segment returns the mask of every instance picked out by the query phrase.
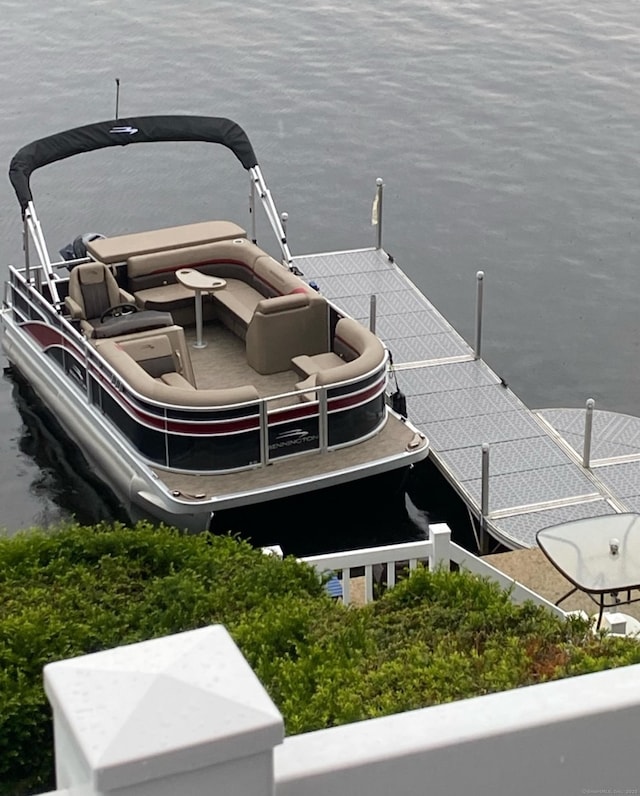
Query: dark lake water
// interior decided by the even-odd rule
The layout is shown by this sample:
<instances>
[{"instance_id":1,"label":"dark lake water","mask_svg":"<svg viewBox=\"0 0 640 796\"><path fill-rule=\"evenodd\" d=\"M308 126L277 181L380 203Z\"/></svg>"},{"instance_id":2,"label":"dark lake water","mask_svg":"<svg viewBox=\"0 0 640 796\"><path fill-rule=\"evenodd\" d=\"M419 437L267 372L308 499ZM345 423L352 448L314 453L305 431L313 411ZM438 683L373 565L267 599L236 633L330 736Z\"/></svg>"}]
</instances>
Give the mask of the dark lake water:
<instances>
[{"instance_id":1,"label":"dark lake water","mask_svg":"<svg viewBox=\"0 0 640 796\"><path fill-rule=\"evenodd\" d=\"M0 35L2 126L0 161L6 164L21 145L42 135L115 115L115 78L121 81L120 114L181 113L228 116L246 128L280 210L289 212L289 236L294 254L372 245L371 208L376 176L385 179L383 244L406 272L468 340L473 336L476 271L486 271L484 357L530 407L581 406L592 396L598 407L639 415L640 282L638 273L640 185L640 5L632 1L450 0L352 0L348 5L310 0L297 9L278 0L239 3L159 0L131 5L105 0L61 0L53 5L31 0L5 0ZM247 181L231 156L203 146L156 145L79 157L38 171L32 182L38 211L52 251L89 229L109 234L223 216L246 223ZM33 428L28 408L18 411L11 381L0 380L1 465L0 524L11 531L38 523L53 523L75 511L101 511L101 490L84 492L63 469L53 437ZM0 265L21 260L20 213L7 179L0 182Z\"/></svg>"}]
</instances>

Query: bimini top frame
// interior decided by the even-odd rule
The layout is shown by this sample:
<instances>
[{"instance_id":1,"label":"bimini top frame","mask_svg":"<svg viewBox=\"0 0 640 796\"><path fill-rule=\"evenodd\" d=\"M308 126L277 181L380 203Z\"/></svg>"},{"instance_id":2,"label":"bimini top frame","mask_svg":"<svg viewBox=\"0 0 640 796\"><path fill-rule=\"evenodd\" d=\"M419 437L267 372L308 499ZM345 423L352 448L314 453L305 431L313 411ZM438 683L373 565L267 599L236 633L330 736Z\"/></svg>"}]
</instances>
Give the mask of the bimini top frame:
<instances>
[{"instance_id":1,"label":"bimini top frame","mask_svg":"<svg viewBox=\"0 0 640 796\"><path fill-rule=\"evenodd\" d=\"M224 117L176 116L147 116L105 121L71 129L37 140L21 148L10 162L9 176L21 208L25 226L25 266L29 274L29 255L28 238L30 234L41 262L54 302L58 304L59 298L55 283L56 279L40 224L35 211L30 185L31 174L38 168L79 154L113 146L124 146L135 143L199 141L220 144L231 150L250 175L252 204L250 210L254 219L253 197L257 191L280 246L284 264L292 268L292 257L280 218L259 166L252 146L244 130L236 123ZM252 235L255 240L255 221Z\"/></svg>"}]
</instances>

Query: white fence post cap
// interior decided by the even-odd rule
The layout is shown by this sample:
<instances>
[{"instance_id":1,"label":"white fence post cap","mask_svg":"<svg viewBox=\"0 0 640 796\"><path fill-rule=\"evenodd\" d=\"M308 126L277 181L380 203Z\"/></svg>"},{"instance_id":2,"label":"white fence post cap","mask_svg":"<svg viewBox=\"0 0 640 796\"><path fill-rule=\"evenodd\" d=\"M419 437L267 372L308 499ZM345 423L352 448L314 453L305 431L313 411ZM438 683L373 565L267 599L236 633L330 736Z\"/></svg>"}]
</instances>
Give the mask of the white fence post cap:
<instances>
[{"instance_id":1,"label":"white fence post cap","mask_svg":"<svg viewBox=\"0 0 640 796\"><path fill-rule=\"evenodd\" d=\"M54 710L56 722L61 719L76 750L91 772L92 785L96 791L108 791L265 752L283 741L284 733L282 716L223 626L213 626L50 664L44 670L45 690Z\"/></svg>"}]
</instances>

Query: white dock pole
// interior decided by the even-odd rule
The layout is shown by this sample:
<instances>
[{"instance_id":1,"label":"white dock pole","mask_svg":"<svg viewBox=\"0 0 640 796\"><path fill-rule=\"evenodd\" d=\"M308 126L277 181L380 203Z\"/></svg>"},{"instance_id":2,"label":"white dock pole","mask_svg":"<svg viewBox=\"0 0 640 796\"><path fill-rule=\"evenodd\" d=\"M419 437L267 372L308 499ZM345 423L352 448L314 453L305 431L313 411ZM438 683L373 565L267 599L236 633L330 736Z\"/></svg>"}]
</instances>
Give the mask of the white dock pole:
<instances>
[{"instance_id":1,"label":"white dock pole","mask_svg":"<svg viewBox=\"0 0 640 796\"><path fill-rule=\"evenodd\" d=\"M478 271L476 275L477 283L476 306L476 331L474 357L477 360L481 358L482 336L483 306L483 295L484 273L483 271Z\"/></svg>"},{"instance_id":2,"label":"white dock pole","mask_svg":"<svg viewBox=\"0 0 640 796\"><path fill-rule=\"evenodd\" d=\"M593 413L595 403L594 399L589 398L586 402L585 427L583 453L583 459L582 463L584 468L589 469L590 467L591 448Z\"/></svg>"},{"instance_id":3,"label":"white dock pole","mask_svg":"<svg viewBox=\"0 0 640 796\"><path fill-rule=\"evenodd\" d=\"M285 235L285 239L287 236L287 231L288 213L286 212L282 212L280 217L282 226Z\"/></svg>"},{"instance_id":4,"label":"white dock pole","mask_svg":"<svg viewBox=\"0 0 640 796\"><path fill-rule=\"evenodd\" d=\"M382 221L383 199L383 188L384 184L382 178L376 178L376 184L377 188L372 215L372 223L377 226L376 249L382 249Z\"/></svg>"},{"instance_id":5,"label":"white dock pole","mask_svg":"<svg viewBox=\"0 0 640 796\"><path fill-rule=\"evenodd\" d=\"M375 294L371 294L370 299L370 310L369 327L371 332L375 334L376 330L377 312L377 298Z\"/></svg>"},{"instance_id":6,"label":"white dock pole","mask_svg":"<svg viewBox=\"0 0 640 796\"><path fill-rule=\"evenodd\" d=\"M486 522L489 512L489 455L490 447L488 443L482 443L482 465L481 488L481 506L480 529L480 536L479 545L481 554L488 552L488 542L486 528Z\"/></svg>"}]
</instances>

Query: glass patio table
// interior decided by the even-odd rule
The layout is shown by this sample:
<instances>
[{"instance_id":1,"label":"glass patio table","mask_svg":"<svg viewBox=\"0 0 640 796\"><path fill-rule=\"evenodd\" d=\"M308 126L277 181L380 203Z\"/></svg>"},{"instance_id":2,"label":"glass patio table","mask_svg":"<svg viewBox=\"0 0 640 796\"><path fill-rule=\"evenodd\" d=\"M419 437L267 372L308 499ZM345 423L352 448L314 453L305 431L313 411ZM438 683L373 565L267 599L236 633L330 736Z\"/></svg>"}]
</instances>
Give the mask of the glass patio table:
<instances>
[{"instance_id":1,"label":"glass patio table","mask_svg":"<svg viewBox=\"0 0 640 796\"><path fill-rule=\"evenodd\" d=\"M556 606L579 590L587 594L599 607L597 627L599 629L605 608L615 608L640 601L640 513L622 513L586 518L549 527L537 532L538 545L553 566L572 584L573 588L557 601Z\"/></svg>"}]
</instances>

